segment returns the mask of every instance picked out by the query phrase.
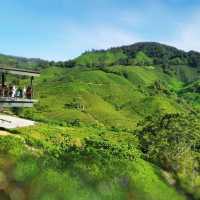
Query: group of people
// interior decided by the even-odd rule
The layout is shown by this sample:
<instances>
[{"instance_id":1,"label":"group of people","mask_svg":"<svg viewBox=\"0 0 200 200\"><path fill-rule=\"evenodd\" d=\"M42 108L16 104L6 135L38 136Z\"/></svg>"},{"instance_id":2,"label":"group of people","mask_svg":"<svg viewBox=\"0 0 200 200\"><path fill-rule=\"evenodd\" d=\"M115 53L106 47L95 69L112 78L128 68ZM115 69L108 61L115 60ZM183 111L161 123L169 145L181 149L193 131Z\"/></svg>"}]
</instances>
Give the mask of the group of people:
<instances>
[{"instance_id":1,"label":"group of people","mask_svg":"<svg viewBox=\"0 0 200 200\"><path fill-rule=\"evenodd\" d=\"M32 99L32 88L31 86L25 87L22 89L22 87L16 87L15 85L11 85L11 84L9 85L0 85L0 96L2 97L19 98L23 98Z\"/></svg>"}]
</instances>

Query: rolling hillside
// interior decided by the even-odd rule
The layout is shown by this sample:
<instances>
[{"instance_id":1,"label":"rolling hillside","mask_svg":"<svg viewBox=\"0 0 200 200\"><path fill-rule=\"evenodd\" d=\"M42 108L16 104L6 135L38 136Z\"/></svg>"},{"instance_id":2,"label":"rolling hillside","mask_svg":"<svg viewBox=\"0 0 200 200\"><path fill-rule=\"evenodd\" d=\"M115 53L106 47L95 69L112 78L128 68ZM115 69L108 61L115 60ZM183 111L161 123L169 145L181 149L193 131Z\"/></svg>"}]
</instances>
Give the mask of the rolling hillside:
<instances>
[{"instance_id":1,"label":"rolling hillside","mask_svg":"<svg viewBox=\"0 0 200 200\"><path fill-rule=\"evenodd\" d=\"M82 123L97 125L99 124L112 127L133 129L140 120L153 113L171 113L187 110L187 105L182 104L180 99L175 92L184 83L164 73L160 69L148 67L135 67L115 66L103 69L88 69L80 68L66 69L53 67L43 71L41 77L36 82L36 90L39 97L40 101L31 112L28 110L24 112L25 116L29 118L33 117L38 120L49 120L62 122L68 124L72 123L75 121Z\"/></svg>"},{"instance_id":2,"label":"rolling hillside","mask_svg":"<svg viewBox=\"0 0 200 200\"><path fill-rule=\"evenodd\" d=\"M200 181L200 153L199 149L200 141L200 118L198 113L200 102L199 90L200 54L196 52L185 52L172 47L156 43L137 43L130 46L125 46L106 50L86 52L74 60L62 62L42 62L44 65L39 65L40 60L32 60L3 56L0 60L2 66L13 66L13 62L19 67L24 67L41 70L41 76L34 81L35 94L39 101L33 109L13 110L19 115L39 122L36 126L9 130L14 136L0 137L0 151L3 155L0 161L9 165L0 167L3 174L7 173L7 168L12 169L12 183L21 184L21 192L25 194L27 199L65 199L105 200L114 199L159 200L200 199L199 189ZM25 84L27 80L23 79L20 84Z\"/></svg>"},{"instance_id":3,"label":"rolling hillside","mask_svg":"<svg viewBox=\"0 0 200 200\"><path fill-rule=\"evenodd\" d=\"M31 111L30 110L24 111L24 116L26 117L44 121L55 121L66 124L81 123L89 125L102 125L108 127L113 127L123 129L134 129L139 121L154 113L160 114L192 111L193 107L185 101L183 92L186 85L196 81L200 75L198 69L200 65L197 61L200 57L198 53L191 54L192 52L187 53L172 47L155 43L139 43L134 45L111 49L106 51L97 51L87 52L76 59L68 62L74 65L68 66L65 61L62 65L57 64L46 69L42 70L42 77L35 81L36 92L41 102ZM120 63L122 59L128 59L126 63ZM197 62L195 66L191 63ZM179 59L179 62L172 62ZM165 61L162 60L165 55Z\"/></svg>"}]
</instances>

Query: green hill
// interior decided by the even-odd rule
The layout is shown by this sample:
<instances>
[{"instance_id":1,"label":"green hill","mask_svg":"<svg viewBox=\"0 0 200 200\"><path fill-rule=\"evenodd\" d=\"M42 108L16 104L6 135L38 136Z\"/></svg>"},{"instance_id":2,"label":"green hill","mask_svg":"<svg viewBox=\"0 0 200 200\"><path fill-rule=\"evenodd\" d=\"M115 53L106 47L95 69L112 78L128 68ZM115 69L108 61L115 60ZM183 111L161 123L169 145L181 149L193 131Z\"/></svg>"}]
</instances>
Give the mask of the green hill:
<instances>
[{"instance_id":1,"label":"green hill","mask_svg":"<svg viewBox=\"0 0 200 200\"><path fill-rule=\"evenodd\" d=\"M0 137L0 151L3 155L1 161L9 165L1 168L2 173L7 173L7 168L12 169L12 181L21 185L26 194L28 199L108 199L164 200L173 199L200 199L200 194L198 188L200 183L199 179L200 155L199 147L200 141L199 125L200 121L198 113L200 102L199 90L200 54L196 52L185 52L172 47L156 43L137 43L130 46L124 46L105 50L86 52L74 60L62 62L50 62L42 61L42 65L39 64L41 60L30 60L4 56L0 57L0 65L5 66L13 66L12 59L17 63L15 67L24 67L41 70L41 76L35 79L34 86L34 92L39 101L32 109L12 110L23 117L35 120L39 122L36 126L32 127L8 130L17 136ZM24 85L27 80L23 78L19 84Z\"/></svg>"},{"instance_id":2,"label":"green hill","mask_svg":"<svg viewBox=\"0 0 200 200\"><path fill-rule=\"evenodd\" d=\"M34 83L36 84L35 89L40 100L38 104L31 110L29 109L24 111L24 117L33 118L37 120L48 121L57 121L61 123L71 124L74 121L89 125L96 125L100 124L109 127L124 128L133 129L140 120L149 115L156 112L160 113L177 112L185 111L184 105L179 103L179 98L175 92L183 83L175 78L163 73L161 69L146 67L135 67L116 66L103 69L87 69L78 67L70 69L66 69L54 67L42 71L42 76Z\"/></svg>"},{"instance_id":3,"label":"green hill","mask_svg":"<svg viewBox=\"0 0 200 200\"><path fill-rule=\"evenodd\" d=\"M95 51L95 50L83 53L83 54L71 62L71 64L83 66L98 66L102 67L104 66L120 64L121 65L138 65L142 66L147 65L162 65L166 67L181 65L186 65L193 68L200 68L200 53L193 51L187 52L177 49L173 47L158 43L152 42L142 42L140 43L136 43L132 45L119 47L106 50L101 50Z\"/></svg>"},{"instance_id":4,"label":"green hill","mask_svg":"<svg viewBox=\"0 0 200 200\"><path fill-rule=\"evenodd\" d=\"M22 57L10 56L2 54L0 54L0 66L3 67L11 67L15 68L30 69L38 70L42 68L47 67L49 64L49 62L41 59L29 58L31 59L24 58Z\"/></svg>"}]
</instances>

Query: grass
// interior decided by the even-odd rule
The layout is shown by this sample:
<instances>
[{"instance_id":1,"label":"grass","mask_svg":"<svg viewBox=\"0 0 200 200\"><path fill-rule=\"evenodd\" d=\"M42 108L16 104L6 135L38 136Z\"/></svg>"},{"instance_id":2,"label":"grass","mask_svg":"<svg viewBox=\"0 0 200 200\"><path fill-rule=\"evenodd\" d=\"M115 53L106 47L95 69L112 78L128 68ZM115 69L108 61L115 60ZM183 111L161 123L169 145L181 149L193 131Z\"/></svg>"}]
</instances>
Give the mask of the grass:
<instances>
[{"instance_id":1,"label":"grass","mask_svg":"<svg viewBox=\"0 0 200 200\"><path fill-rule=\"evenodd\" d=\"M184 111L184 106L178 106L177 102L177 97L168 96L162 92L153 91L151 88L156 81L162 80L165 87L172 91L176 91L181 87L182 82L162 72L160 68L144 67L130 67L114 66L105 68L103 70L77 67L72 69L66 69L55 67L49 68L44 70L40 78L35 80L35 93L40 102L31 110L25 110L22 115L35 120L70 124L76 121L88 125L100 124L106 127L114 127L122 129L134 129L137 123L145 117L155 112L164 113Z\"/></svg>"},{"instance_id":2,"label":"grass","mask_svg":"<svg viewBox=\"0 0 200 200\"><path fill-rule=\"evenodd\" d=\"M86 66L90 67L95 65L99 63L101 63L101 65L106 65L104 66L112 65L118 61L120 59L125 59L127 58L127 54L126 56L121 50L119 51L111 52L107 51L97 52L87 52L83 54L79 57L76 60L76 65L81 66Z\"/></svg>"},{"instance_id":3,"label":"grass","mask_svg":"<svg viewBox=\"0 0 200 200\"><path fill-rule=\"evenodd\" d=\"M4 157L1 158L0 162L7 162L7 165L1 165L0 169L5 174L8 166L13 170L9 172L13 176L12 181L21 185L21 193L25 192L28 199L58 199L68 198L76 200L81 199L89 200L95 199L99 200L120 199L130 199L147 200L152 199L165 200L169 199L180 200L185 200L184 196L180 194L162 178L160 169L141 159L139 151L137 150L138 142L136 137L131 133L109 130L104 127L66 127L44 124L39 124L32 127L20 128L12 131L19 136L17 138L7 136L0 139L0 152L4 151ZM134 155L134 159L128 159L128 157L123 157L126 155ZM127 150L127 144L131 145L132 149Z\"/></svg>"}]
</instances>

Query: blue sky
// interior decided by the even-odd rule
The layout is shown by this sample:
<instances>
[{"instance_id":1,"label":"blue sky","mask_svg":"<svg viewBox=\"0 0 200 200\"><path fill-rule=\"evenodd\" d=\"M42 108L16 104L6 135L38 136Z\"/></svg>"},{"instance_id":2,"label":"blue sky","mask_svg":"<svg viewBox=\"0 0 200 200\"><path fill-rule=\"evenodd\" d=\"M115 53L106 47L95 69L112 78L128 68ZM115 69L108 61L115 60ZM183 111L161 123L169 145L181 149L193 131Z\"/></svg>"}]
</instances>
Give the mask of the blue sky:
<instances>
[{"instance_id":1,"label":"blue sky","mask_svg":"<svg viewBox=\"0 0 200 200\"><path fill-rule=\"evenodd\" d=\"M191 49L200 51L200 0L5 0L1 1L0 12L0 53L28 57L38 57L50 60L65 60L76 57L86 50L108 48L112 46L117 46L130 44L141 41L155 41L164 43L178 47L187 50Z\"/></svg>"}]
</instances>

